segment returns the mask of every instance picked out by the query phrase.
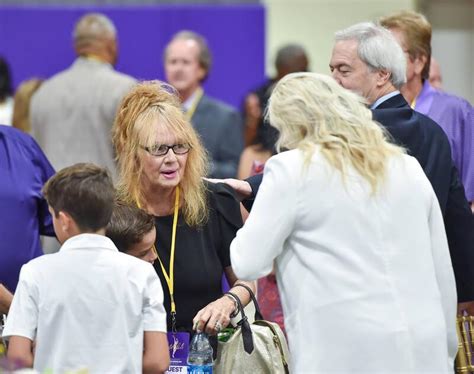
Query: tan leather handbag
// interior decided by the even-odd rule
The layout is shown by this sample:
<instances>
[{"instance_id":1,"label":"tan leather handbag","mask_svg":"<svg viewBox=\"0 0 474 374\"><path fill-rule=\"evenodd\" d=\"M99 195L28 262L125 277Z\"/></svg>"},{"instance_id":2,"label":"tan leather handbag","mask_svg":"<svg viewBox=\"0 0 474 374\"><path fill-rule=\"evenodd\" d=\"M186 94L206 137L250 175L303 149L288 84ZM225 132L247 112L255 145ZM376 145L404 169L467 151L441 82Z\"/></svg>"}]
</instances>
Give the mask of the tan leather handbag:
<instances>
[{"instance_id":1,"label":"tan leather handbag","mask_svg":"<svg viewBox=\"0 0 474 374\"><path fill-rule=\"evenodd\" d=\"M239 299L234 293L227 292L237 300L239 311L241 318L235 331L227 342L218 341L217 358L213 368L216 374L250 373L269 374L289 374L289 359L290 357L286 339L280 327L275 323L263 320L259 307L254 294L250 288L242 284L237 285L246 288L250 295L255 306L255 323L249 324L242 305Z\"/></svg>"}]
</instances>

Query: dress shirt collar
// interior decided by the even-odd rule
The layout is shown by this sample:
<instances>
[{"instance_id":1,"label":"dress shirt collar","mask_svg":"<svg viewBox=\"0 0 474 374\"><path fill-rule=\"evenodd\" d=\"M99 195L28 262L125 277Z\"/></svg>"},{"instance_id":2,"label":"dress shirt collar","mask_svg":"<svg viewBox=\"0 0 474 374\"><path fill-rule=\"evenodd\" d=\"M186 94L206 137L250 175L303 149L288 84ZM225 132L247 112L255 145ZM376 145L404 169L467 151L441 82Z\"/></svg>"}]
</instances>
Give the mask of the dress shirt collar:
<instances>
[{"instance_id":1,"label":"dress shirt collar","mask_svg":"<svg viewBox=\"0 0 474 374\"><path fill-rule=\"evenodd\" d=\"M199 91L199 89L196 89L188 98L187 100L182 103L182 108L184 112L187 112L192 107L197 95Z\"/></svg>"},{"instance_id":2,"label":"dress shirt collar","mask_svg":"<svg viewBox=\"0 0 474 374\"><path fill-rule=\"evenodd\" d=\"M399 92L401 91L395 90L377 99L370 107L370 109L375 109L381 104L387 100L401 93Z\"/></svg>"},{"instance_id":3,"label":"dress shirt collar","mask_svg":"<svg viewBox=\"0 0 474 374\"><path fill-rule=\"evenodd\" d=\"M72 237L66 240L61 247L59 251L65 251L77 249L82 249L107 250L118 251L118 250L112 241L107 237L103 235L96 234L84 233Z\"/></svg>"}]
</instances>

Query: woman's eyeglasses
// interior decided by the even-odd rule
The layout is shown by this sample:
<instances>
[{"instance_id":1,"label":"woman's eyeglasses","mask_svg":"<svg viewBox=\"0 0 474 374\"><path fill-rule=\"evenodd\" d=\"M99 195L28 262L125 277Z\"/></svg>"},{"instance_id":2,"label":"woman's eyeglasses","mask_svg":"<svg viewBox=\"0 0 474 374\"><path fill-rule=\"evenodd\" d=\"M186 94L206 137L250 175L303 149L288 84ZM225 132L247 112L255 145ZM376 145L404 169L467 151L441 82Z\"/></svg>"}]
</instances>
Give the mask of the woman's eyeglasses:
<instances>
[{"instance_id":1,"label":"woman's eyeglasses","mask_svg":"<svg viewBox=\"0 0 474 374\"><path fill-rule=\"evenodd\" d=\"M174 154L179 155L183 155L187 153L188 153L191 148L192 147L188 144L184 143L183 144L179 144L171 145L172 146L161 144L163 145L157 145L159 144L149 147L141 146L141 148L145 150L149 153L154 156L165 156L169 151L171 149L173 150Z\"/></svg>"}]
</instances>

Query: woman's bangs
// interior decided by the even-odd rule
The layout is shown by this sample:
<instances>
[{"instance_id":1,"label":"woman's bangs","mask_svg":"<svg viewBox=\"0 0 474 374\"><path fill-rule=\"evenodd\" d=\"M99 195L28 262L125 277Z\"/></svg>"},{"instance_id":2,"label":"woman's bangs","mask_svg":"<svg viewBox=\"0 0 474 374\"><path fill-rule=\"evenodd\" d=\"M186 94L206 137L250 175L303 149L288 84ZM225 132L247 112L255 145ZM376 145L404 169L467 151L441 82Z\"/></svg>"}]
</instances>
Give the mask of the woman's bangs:
<instances>
[{"instance_id":1,"label":"woman's bangs","mask_svg":"<svg viewBox=\"0 0 474 374\"><path fill-rule=\"evenodd\" d=\"M194 129L191 127L192 125L181 117L176 117L172 116L165 118L163 115L161 123L175 135L176 139L176 143L185 143L189 144L193 147L195 144L195 140L193 136Z\"/></svg>"},{"instance_id":2,"label":"woman's bangs","mask_svg":"<svg viewBox=\"0 0 474 374\"><path fill-rule=\"evenodd\" d=\"M158 117L156 112L149 110L148 111L141 113L138 117L133 128L134 135L133 138L138 140L139 145L149 147L154 145L156 141L157 124Z\"/></svg>"}]
</instances>

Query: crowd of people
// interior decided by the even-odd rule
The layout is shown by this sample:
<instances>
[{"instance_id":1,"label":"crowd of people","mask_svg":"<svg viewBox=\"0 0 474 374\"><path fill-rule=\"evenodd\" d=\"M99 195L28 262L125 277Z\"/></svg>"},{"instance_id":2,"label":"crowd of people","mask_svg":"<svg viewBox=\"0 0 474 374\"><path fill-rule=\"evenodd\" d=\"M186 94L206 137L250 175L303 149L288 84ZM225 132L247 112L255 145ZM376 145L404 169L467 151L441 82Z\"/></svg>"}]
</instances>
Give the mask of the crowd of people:
<instances>
[{"instance_id":1,"label":"crowd of people","mask_svg":"<svg viewBox=\"0 0 474 374\"><path fill-rule=\"evenodd\" d=\"M284 45L276 55L276 75L247 95L241 112L206 94L202 85L211 69L211 52L204 37L186 29L172 36L163 53L166 81L140 82L113 69L118 55L116 27L107 16L90 12L79 19L72 34L77 57L71 67L46 80L34 78L21 84L14 95L9 79L0 88L0 105L9 105L11 112L2 112L0 132L0 198L1 213L0 312L8 315L2 336L8 341L8 358L39 371L62 372L86 368L90 373L127 372L164 373L170 365L169 334L187 342L195 332L207 332L216 354L218 333L230 324L241 302L245 307L252 298L245 286L256 292L265 318L278 323L286 332L291 353L291 373L453 372L457 350L456 315L474 315L474 111L470 102L441 90L431 54L431 26L422 14L404 10L372 22L359 23L336 32L327 75L309 72L309 60L303 47L297 44ZM55 254L43 255L40 239L43 235L57 238L62 247ZM0 73L8 74L8 64L0 60Z\"/></svg>"}]
</instances>

